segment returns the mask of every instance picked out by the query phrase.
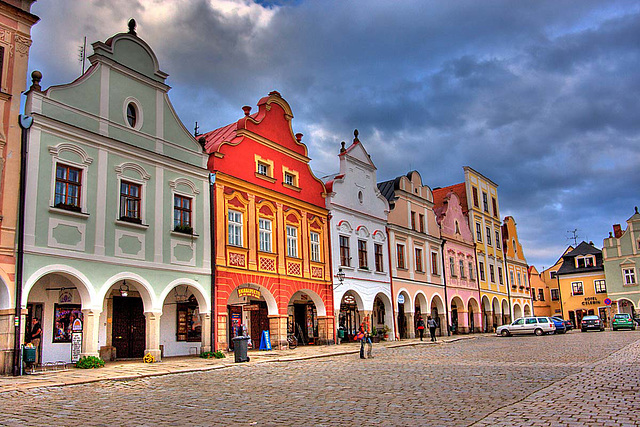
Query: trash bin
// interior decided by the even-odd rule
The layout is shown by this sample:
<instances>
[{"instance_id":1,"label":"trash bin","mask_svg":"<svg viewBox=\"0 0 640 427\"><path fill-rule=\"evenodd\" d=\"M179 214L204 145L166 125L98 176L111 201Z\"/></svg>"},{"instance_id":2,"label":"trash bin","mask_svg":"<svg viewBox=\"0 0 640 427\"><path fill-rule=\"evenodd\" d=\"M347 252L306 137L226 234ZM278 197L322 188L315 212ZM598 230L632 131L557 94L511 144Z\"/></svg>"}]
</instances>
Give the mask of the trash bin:
<instances>
[{"instance_id":1,"label":"trash bin","mask_svg":"<svg viewBox=\"0 0 640 427\"><path fill-rule=\"evenodd\" d=\"M343 339L344 339L345 335L345 333L344 329L338 329L338 338Z\"/></svg>"},{"instance_id":2,"label":"trash bin","mask_svg":"<svg viewBox=\"0 0 640 427\"><path fill-rule=\"evenodd\" d=\"M249 362L250 359L247 355L248 342L250 337L241 336L233 338L234 350L235 363Z\"/></svg>"},{"instance_id":3,"label":"trash bin","mask_svg":"<svg viewBox=\"0 0 640 427\"><path fill-rule=\"evenodd\" d=\"M36 352L37 348L35 347L29 347L23 346L23 361L26 363L35 363L36 359Z\"/></svg>"}]
</instances>

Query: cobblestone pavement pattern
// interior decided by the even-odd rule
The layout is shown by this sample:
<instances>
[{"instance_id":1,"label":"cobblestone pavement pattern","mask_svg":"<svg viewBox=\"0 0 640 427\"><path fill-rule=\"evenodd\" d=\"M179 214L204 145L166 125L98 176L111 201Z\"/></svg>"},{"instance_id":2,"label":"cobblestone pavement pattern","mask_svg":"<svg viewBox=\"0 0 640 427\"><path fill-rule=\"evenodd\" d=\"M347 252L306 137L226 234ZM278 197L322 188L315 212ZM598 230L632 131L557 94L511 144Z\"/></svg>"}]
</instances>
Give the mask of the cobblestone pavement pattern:
<instances>
[{"instance_id":1,"label":"cobblestone pavement pattern","mask_svg":"<svg viewBox=\"0 0 640 427\"><path fill-rule=\"evenodd\" d=\"M265 426L300 425L327 426L331 425L492 426L601 426L640 426L640 332L602 332L582 333L574 331L565 335L537 337L533 336L504 338L484 336L449 344L378 349L374 359L361 360L355 355L281 363L245 364L214 371L172 375L127 381L105 381L89 384L0 393L0 425L91 425L100 426L123 425L254 425Z\"/></svg>"}]
</instances>

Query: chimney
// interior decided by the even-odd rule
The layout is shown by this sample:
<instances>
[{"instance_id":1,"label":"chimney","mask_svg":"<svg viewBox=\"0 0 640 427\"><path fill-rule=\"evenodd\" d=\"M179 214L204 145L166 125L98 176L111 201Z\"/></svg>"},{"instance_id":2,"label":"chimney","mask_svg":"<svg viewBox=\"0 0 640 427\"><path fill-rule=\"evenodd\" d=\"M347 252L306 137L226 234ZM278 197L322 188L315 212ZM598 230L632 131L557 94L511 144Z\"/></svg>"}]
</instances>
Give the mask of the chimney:
<instances>
[{"instance_id":1,"label":"chimney","mask_svg":"<svg viewBox=\"0 0 640 427\"><path fill-rule=\"evenodd\" d=\"M621 237L623 233L620 224L614 224L613 227L614 232L614 236L617 238L619 238Z\"/></svg>"}]
</instances>

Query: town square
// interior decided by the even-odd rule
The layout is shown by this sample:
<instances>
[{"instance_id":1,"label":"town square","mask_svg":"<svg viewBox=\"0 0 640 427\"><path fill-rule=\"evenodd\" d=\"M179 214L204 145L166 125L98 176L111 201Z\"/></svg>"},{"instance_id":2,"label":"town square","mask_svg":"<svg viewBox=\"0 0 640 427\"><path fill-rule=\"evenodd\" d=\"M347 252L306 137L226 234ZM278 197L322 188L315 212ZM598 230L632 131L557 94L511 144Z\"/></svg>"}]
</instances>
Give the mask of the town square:
<instances>
[{"instance_id":1,"label":"town square","mask_svg":"<svg viewBox=\"0 0 640 427\"><path fill-rule=\"evenodd\" d=\"M382 2L283 0L58 0L0 0L0 269L0 425L214 425L580 425L639 425L640 325L639 99L640 1L430 1Z\"/></svg>"}]
</instances>

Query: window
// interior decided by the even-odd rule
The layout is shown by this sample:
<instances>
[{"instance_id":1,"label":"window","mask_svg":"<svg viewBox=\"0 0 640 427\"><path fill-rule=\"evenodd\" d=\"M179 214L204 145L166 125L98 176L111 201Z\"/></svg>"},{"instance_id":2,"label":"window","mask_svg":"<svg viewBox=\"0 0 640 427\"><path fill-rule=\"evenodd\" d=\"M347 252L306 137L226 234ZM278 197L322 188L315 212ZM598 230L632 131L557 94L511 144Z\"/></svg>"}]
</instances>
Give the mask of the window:
<instances>
[{"instance_id":1,"label":"window","mask_svg":"<svg viewBox=\"0 0 640 427\"><path fill-rule=\"evenodd\" d=\"M575 295L583 295L583 283L581 282L572 282L572 294Z\"/></svg>"},{"instance_id":2,"label":"window","mask_svg":"<svg viewBox=\"0 0 640 427\"><path fill-rule=\"evenodd\" d=\"M295 181L295 176L292 174L285 172L284 177L284 183L291 186L296 186Z\"/></svg>"},{"instance_id":3,"label":"window","mask_svg":"<svg viewBox=\"0 0 640 427\"><path fill-rule=\"evenodd\" d=\"M193 228L191 219L192 207L192 202L191 198L175 194L174 197L174 231L183 232L189 234L193 234Z\"/></svg>"},{"instance_id":4,"label":"window","mask_svg":"<svg viewBox=\"0 0 640 427\"><path fill-rule=\"evenodd\" d=\"M495 274L494 267L493 265L489 265L490 279L492 283L495 283Z\"/></svg>"},{"instance_id":5,"label":"window","mask_svg":"<svg viewBox=\"0 0 640 427\"><path fill-rule=\"evenodd\" d=\"M518 271L517 276L518 285L521 289L523 286L521 282L521 275Z\"/></svg>"},{"instance_id":6,"label":"window","mask_svg":"<svg viewBox=\"0 0 640 427\"><path fill-rule=\"evenodd\" d=\"M177 318L177 324L176 341L201 342L201 334L202 326L198 309L197 301L192 294L187 303L178 303L176 312Z\"/></svg>"},{"instance_id":7,"label":"window","mask_svg":"<svg viewBox=\"0 0 640 427\"><path fill-rule=\"evenodd\" d=\"M366 241L362 240L358 240L358 254L359 268L364 269L368 269L367 254L367 245Z\"/></svg>"},{"instance_id":8,"label":"window","mask_svg":"<svg viewBox=\"0 0 640 427\"><path fill-rule=\"evenodd\" d=\"M544 290L545 289L541 288L539 289L538 290L538 300L541 301L545 301ZM533 293L535 296L535 289Z\"/></svg>"},{"instance_id":9,"label":"window","mask_svg":"<svg viewBox=\"0 0 640 427\"><path fill-rule=\"evenodd\" d=\"M381 244L375 243L374 245L375 259L375 267L377 272L383 272L383 245Z\"/></svg>"},{"instance_id":10,"label":"window","mask_svg":"<svg viewBox=\"0 0 640 427\"><path fill-rule=\"evenodd\" d=\"M492 244L491 235L491 231L490 227L486 227L487 243L490 247Z\"/></svg>"},{"instance_id":11,"label":"window","mask_svg":"<svg viewBox=\"0 0 640 427\"><path fill-rule=\"evenodd\" d=\"M415 267L416 271L421 272L423 272L422 257L422 249L420 248L415 248Z\"/></svg>"},{"instance_id":12,"label":"window","mask_svg":"<svg viewBox=\"0 0 640 427\"><path fill-rule=\"evenodd\" d=\"M476 237L478 242L482 242L482 235L480 222L479 224L477 221L476 226Z\"/></svg>"},{"instance_id":13,"label":"window","mask_svg":"<svg viewBox=\"0 0 640 427\"><path fill-rule=\"evenodd\" d=\"M319 233L315 232L310 232L310 253L311 261L316 262L320 262L320 241L319 237L320 237Z\"/></svg>"},{"instance_id":14,"label":"window","mask_svg":"<svg viewBox=\"0 0 640 427\"><path fill-rule=\"evenodd\" d=\"M489 212L488 201L488 196L486 192L484 192L482 193L483 197L483 206L484 212Z\"/></svg>"},{"instance_id":15,"label":"window","mask_svg":"<svg viewBox=\"0 0 640 427\"><path fill-rule=\"evenodd\" d=\"M550 273L550 277L551 279L555 279L557 276L557 271L551 271Z\"/></svg>"},{"instance_id":16,"label":"window","mask_svg":"<svg viewBox=\"0 0 640 427\"><path fill-rule=\"evenodd\" d=\"M272 223L270 220L259 218L259 250L263 252L272 252Z\"/></svg>"},{"instance_id":17,"label":"window","mask_svg":"<svg viewBox=\"0 0 640 427\"><path fill-rule=\"evenodd\" d=\"M624 281L624 285L635 285L636 283L635 270L634 268L624 268L623 271Z\"/></svg>"},{"instance_id":18,"label":"window","mask_svg":"<svg viewBox=\"0 0 640 427\"><path fill-rule=\"evenodd\" d=\"M485 281L485 275L484 264L481 260L479 263L479 269L480 279L481 281Z\"/></svg>"},{"instance_id":19,"label":"window","mask_svg":"<svg viewBox=\"0 0 640 427\"><path fill-rule=\"evenodd\" d=\"M411 212L411 229L413 230L417 230L416 225L416 216L415 212Z\"/></svg>"},{"instance_id":20,"label":"window","mask_svg":"<svg viewBox=\"0 0 640 427\"><path fill-rule=\"evenodd\" d=\"M340 252L340 265L350 267L350 261L351 257L350 256L349 237L343 236L339 236Z\"/></svg>"},{"instance_id":21,"label":"window","mask_svg":"<svg viewBox=\"0 0 640 427\"><path fill-rule=\"evenodd\" d=\"M121 181L120 196L120 220L130 221L138 223L141 223L141 185L123 181Z\"/></svg>"},{"instance_id":22,"label":"window","mask_svg":"<svg viewBox=\"0 0 640 427\"><path fill-rule=\"evenodd\" d=\"M0 86L2 82L2 72L4 68L4 47L0 47Z\"/></svg>"},{"instance_id":23,"label":"window","mask_svg":"<svg viewBox=\"0 0 640 427\"><path fill-rule=\"evenodd\" d=\"M551 295L551 299L552 301L556 301L559 300L559 290L557 289L551 289L550 291Z\"/></svg>"},{"instance_id":24,"label":"window","mask_svg":"<svg viewBox=\"0 0 640 427\"><path fill-rule=\"evenodd\" d=\"M56 179L55 190L54 207L80 212L81 210L80 200L81 180L82 175L81 170L67 165L57 164L56 167Z\"/></svg>"},{"instance_id":25,"label":"window","mask_svg":"<svg viewBox=\"0 0 640 427\"><path fill-rule=\"evenodd\" d=\"M431 258L432 274L436 275L440 274L438 272L438 253L436 252L432 252L431 254Z\"/></svg>"},{"instance_id":26,"label":"window","mask_svg":"<svg viewBox=\"0 0 640 427\"><path fill-rule=\"evenodd\" d=\"M503 278L502 267L498 266L498 276L499 284L502 285L503 285Z\"/></svg>"},{"instance_id":27,"label":"window","mask_svg":"<svg viewBox=\"0 0 640 427\"><path fill-rule=\"evenodd\" d=\"M479 207L478 193L478 189L476 187L472 187L473 199L473 203L475 207Z\"/></svg>"},{"instance_id":28,"label":"window","mask_svg":"<svg viewBox=\"0 0 640 427\"><path fill-rule=\"evenodd\" d=\"M460 260L459 261L459 266L460 276L461 278L465 278L466 276L465 277L464 261Z\"/></svg>"},{"instance_id":29,"label":"window","mask_svg":"<svg viewBox=\"0 0 640 427\"><path fill-rule=\"evenodd\" d=\"M533 288L531 293L532 299L533 301L537 301L537 296L535 290L535 288Z\"/></svg>"},{"instance_id":30,"label":"window","mask_svg":"<svg viewBox=\"0 0 640 427\"><path fill-rule=\"evenodd\" d=\"M243 246L243 234L242 213L232 210L228 210L228 244L235 246Z\"/></svg>"},{"instance_id":31,"label":"window","mask_svg":"<svg viewBox=\"0 0 640 427\"><path fill-rule=\"evenodd\" d=\"M497 218L498 218L498 216L497 201L495 197L492 197L492 198L493 216Z\"/></svg>"},{"instance_id":32,"label":"window","mask_svg":"<svg viewBox=\"0 0 640 427\"><path fill-rule=\"evenodd\" d=\"M495 234L496 247L499 249L501 248L501 242L500 233L498 229L497 231L496 229Z\"/></svg>"},{"instance_id":33,"label":"window","mask_svg":"<svg viewBox=\"0 0 640 427\"><path fill-rule=\"evenodd\" d=\"M137 109L134 103L130 102L127 106L126 113L127 121L130 126L130 127L135 128L137 123Z\"/></svg>"},{"instance_id":34,"label":"window","mask_svg":"<svg viewBox=\"0 0 640 427\"><path fill-rule=\"evenodd\" d=\"M514 279L514 275L513 271L509 271L509 280L512 287L514 289L516 288L516 284Z\"/></svg>"},{"instance_id":35,"label":"window","mask_svg":"<svg viewBox=\"0 0 640 427\"><path fill-rule=\"evenodd\" d=\"M398 244L397 245L397 267L403 269L405 268L404 253L404 245Z\"/></svg>"},{"instance_id":36,"label":"window","mask_svg":"<svg viewBox=\"0 0 640 427\"><path fill-rule=\"evenodd\" d=\"M472 262L469 262L468 264L469 272L469 276L470 280L474 280L474 266Z\"/></svg>"},{"instance_id":37,"label":"window","mask_svg":"<svg viewBox=\"0 0 640 427\"><path fill-rule=\"evenodd\" d=\"M261 162L258 162L257 165L257 173L261 175L268 176L270 176L269 169L269 165L266 164Z\"/></svg>"},{"instance_id":38,"label":"window","mask_svg":"<svg viewBox=\"0 0 640 427\"><path fill-rule=\"evenodd\" d=\"M594 261L593 256L584 256L580 257L576 257L576 267L581 268L593 267L594 265Z\"/></svg>"},{"instance_id":39,"label":"window","mask_svg":"<svg viewBox=\"0 0 640 427\"><path fill-rule=\"evenodd\" d=\"M287 225L286 228L287 255L288 257L297 258L298 256L298 245L297 228L293 226Z\"/></svg>"},{"instance_id":40,"label":"window","mask_svg":"<svg viewBox=\"0 0 640 427\"><path fill-rule=\"evenodd\" d=\"M605 280L594 280L594 285L596 294L597 293L605 293L607 292Z\"/></svg>"},{"instance_id":41,"label":"window","mask_svg":"<svg viewBox=\"0 0 640 427\"><path fill-rule=\"evenodd\" d=\"M422 233L426 232L425 231L424 215L419 213L419 222L420 232Z\"/></svg>"},{"instance_id":42,"label":"window","mask_svg":"<svg viewBox=\"0 0 640 427\"><path fill-rule=\"evenodd\" d=\"M450 257L449 259L450 275L454 277L456 276L455 265L455 261L453 257Z\"/></svg>"}]
</instances>

